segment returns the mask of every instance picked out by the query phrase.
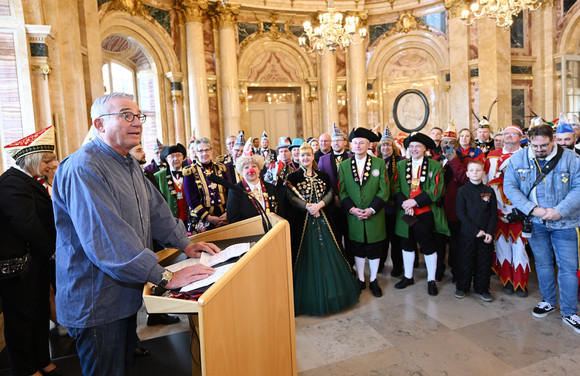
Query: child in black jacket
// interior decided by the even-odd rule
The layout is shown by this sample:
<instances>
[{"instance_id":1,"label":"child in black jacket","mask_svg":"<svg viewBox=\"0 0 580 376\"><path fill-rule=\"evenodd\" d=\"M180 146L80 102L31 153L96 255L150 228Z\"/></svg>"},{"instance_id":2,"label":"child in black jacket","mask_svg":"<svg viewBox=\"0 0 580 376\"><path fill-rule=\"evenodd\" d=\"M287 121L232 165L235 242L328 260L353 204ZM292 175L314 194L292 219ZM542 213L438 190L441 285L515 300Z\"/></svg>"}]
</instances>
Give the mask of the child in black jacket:
<instances>
[{"instance_id":1,"label":"child in black jacket","mask_svg":"<svg viewBox=\"0 0 580 376\"><path fill-rule=\"evenodd\" d=\"M468 163L466 175L471 181L459 189L456 199L456 205L457 215L461 224L461 243L464 247L457 256L457 289L454 297L461 299L470 291L472 278L475 292L480 295L481 299L487 302L493 301L489 292L490 274L493 258L493 234L495 230L497 219L497 203L493 189L483 184L484 173L484 166L481 162L474 160Z\"/></svg>"}]
</instances>

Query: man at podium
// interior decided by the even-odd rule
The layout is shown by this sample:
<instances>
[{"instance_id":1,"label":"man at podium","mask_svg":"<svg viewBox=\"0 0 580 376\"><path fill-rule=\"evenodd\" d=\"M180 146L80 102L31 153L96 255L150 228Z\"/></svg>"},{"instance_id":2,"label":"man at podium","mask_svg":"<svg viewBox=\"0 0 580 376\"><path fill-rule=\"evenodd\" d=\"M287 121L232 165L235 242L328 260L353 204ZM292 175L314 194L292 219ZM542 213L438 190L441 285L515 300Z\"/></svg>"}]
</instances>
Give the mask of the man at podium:
<instances>
[{"instance_id":1,"label":"man at podium","mask_svg":"<svg viewBox=\"0 0 580 376\"><path fill-rule=\"evenodd\" d=\"M178 248L191 257L199 257L201 252L216 253L220 250L211 243L191 243L181 220L174 218L164 198L143 174L138 163L128 152L139 143L142 135L142 124L147 119L129 94L113 93L97 99L90 110L97 137L64 160L58 169L53 187L54 210L57 233L56 277L57 285L56 307L59 320L76 340L83 375L123 375L131 363L136 337L136 315L142 303L143 283L150 282L169 289L178 288L213 274L213 269L200 264L172 273L161 267L152 249L154 240L165 246Z\"/></svg>"}]
</instances>

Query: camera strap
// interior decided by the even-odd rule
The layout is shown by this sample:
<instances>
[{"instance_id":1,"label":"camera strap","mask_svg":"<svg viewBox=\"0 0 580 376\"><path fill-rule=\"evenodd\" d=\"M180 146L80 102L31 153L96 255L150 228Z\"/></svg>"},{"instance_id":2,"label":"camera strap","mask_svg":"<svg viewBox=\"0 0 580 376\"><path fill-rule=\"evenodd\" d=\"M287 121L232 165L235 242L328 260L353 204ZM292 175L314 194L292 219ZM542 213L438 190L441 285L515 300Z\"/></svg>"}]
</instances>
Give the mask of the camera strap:
<instances>
[{"instance_id":1,"label":"camera strap","mask_svg":"<svg viewBox=\"0 0 580 376\"><path fill-rule=\"evenodd\" d=\"M539 172L538 176L534 182L526 198L530 195L532 190L554 169L558 162L561 158L563 154L563 149L560 145L556 144L557 148L557 152L555 156L545 164L543 168ZM538 167L537 158L535 158L534 161Z\"/></svg>"}]
</instances>

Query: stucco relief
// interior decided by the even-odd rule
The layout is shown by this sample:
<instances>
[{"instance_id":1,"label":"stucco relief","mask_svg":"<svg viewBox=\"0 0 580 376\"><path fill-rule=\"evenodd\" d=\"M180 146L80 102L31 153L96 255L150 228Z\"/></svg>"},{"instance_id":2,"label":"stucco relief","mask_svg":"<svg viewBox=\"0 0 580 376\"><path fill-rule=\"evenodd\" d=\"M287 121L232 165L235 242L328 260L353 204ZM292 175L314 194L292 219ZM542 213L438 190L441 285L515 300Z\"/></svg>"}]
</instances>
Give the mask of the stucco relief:
<instances>
[{"instance_id":1,"label":"stucco relief","mask_svg":"<svg viewBox=\"0 0 580 376\"><path fill-rule=\"evenodd\" d=\"M423 76L435 74L436 68L433 59L428 57L425 52L421 52L417 49L415 50L406 50L399 53L392 58L385 67L383 76L388 80L399 78L419 78Z\"/></svg>"},{"instance_id":2,"label":"stucco relief","mask_svg":"<svg viewBox=\"0 0 580 376\"><path fill-rule=\"evenodd\" d=\"M283 53L277 52L267 52L255 58L249 70L248 78L248 82L300 82L301 80L297 69Z\"/></svg>"}]
</instances>

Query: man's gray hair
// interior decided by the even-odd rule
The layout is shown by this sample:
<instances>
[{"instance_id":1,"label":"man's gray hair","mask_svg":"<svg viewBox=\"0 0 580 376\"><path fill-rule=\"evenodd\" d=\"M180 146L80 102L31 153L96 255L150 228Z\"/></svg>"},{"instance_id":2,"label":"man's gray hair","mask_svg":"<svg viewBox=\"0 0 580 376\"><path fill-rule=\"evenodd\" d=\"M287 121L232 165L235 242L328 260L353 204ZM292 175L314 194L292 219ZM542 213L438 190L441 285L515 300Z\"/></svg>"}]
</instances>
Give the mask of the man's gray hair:
<instances>
[{"instance_id":1,"label":"man's gray hair","mask_svg":"<svg viewBox=\"0 0 580 376\"><path fill-rule=\"evenodd\" d=\"M109 94L100 97L96 99L91 108L91 117L93 121L101 116L110 112L109 102L116 98L127 98L134 101L134 96L131 94L116 92L113 93Z\"/></svg>"},{"instance_id":2,"label":"man's gray hair","mask_svg":"<svg viewBox=\"0 0 580 376\"><path fill-rule=\"evenodd\" d=\"M212 146L212 144L209 138L205 137L201 137L203 138L196 139L195 142L195 150L197 153L198 147L198 145L203 144L209 145L211 150Z\"/></svg>"}]
</instances>

